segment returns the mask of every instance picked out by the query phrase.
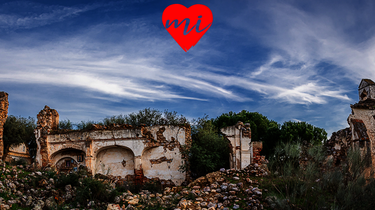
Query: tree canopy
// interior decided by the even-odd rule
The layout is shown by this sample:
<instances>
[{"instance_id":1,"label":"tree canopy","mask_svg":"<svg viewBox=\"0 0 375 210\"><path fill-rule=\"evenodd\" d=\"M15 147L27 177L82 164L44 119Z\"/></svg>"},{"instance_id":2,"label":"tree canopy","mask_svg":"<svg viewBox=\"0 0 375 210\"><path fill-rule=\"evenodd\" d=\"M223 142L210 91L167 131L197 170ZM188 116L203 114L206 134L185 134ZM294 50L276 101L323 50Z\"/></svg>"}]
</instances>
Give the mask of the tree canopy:
<instances>
[{"instance_id":1,"label":"tree canopy","mask_svg":"<svg viewBox=\"0 0 375 210\"><path fill-rule=\"evenodd\" d=\"M269 119L261 114L257 112L251 112L244 110L236 114L233 112L225 113L215 119L211 120L216 127L220 129L221 128L234 125L239 121L242 121L244 123L250 123L251 129L251 135L252 141L263 141L263 147L262 154L268 156L273 155L275 147L281 142L288 143L302 143L305 141L314 145L320 144L326 140L327 134L325 130L314 126L305 122L295 122L289 121L284 123L282 126L275 121Z\"/></svg>"},{"instance_id":2,"label":"tree canopy","mask_svg":"<svg viewBox=\"0 0 375 210\"><path fill-rule=\"evenodd\" d=\"M187 124L190 122L182 115L178 115L177 111L172 111L164 110L163 112L156 109L146 108L126 115L122 115L122 114L104 118L102 121L82 121L78 123L74 124L68 119L67 120L63 120L59 122L59 129L63 129L74 130L72 129L82 130L91 129L93 124L106 125L106 126L114 124L127 124L135 126L144 125L148 126L159 125L176 125Z\"/></svg>"},{"instance_id":3,"label":"tree canopy","mask_svg":"<svg viewBox=\"0 0 375 210\"><path fill-rule=\"evenodd\" d=\"M204 118L198 118L198 120L195 120L192 129L192 144L190 150L186 152L190 162L190 168L193 176L198 177L217 170L221 168L229 168L229 160L230 148L227 140L220 135L219 134L216 127L213 125L212 121L208 120L206 115Z\"/></svg>"},{"instance_id":4,"label":"tree canopy","mask_svg":"<svg viewBox=\"0 0 375 210\"><path fill-rule=\"evenodd\" d=\"M8 153L11 146L17 146L23 143L31 145L34 145L31 143L35 142L35 137L34 130L36 126L34 118L28 117L30 118L19 117L15 117L17 116L10 115L7 119L4 125L3 136L4 151L4 155L3 157L5 158L7 153Z\"/></svg>"}]
</instances>

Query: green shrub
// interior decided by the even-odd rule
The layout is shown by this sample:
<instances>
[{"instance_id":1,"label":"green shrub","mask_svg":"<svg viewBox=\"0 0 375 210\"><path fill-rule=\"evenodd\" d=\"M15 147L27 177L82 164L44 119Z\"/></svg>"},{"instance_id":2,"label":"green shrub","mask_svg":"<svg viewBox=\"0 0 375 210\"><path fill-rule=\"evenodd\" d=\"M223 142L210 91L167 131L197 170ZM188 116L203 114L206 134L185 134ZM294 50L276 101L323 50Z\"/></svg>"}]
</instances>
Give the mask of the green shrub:
<instances>
[{"instance_id":1,"label":"green shrub","mask_svg":"<svg viewBox=\"0 0 375 210\"><path fill-rule=\"evenodd\" d=\"M77 195L76 200L80 202L83 202L87 204L87 200L91 200L104 202L108 202L114 194L109 193L107 190L108 186L101 181L91 178L84 178L81 185L77 188Z\"/></svg>"},{"instance_id":2,"label":"green shrub","mask_svg":"<svg viewBox=\"0 0 375 210\"><path fill-rule=\"evenodd\" d=\"M375 196L375 179L371 178L366 180L364 172L369 165L368 157L362 148L355 147L349 150L347 157L347 162L343 162L339 167L334 168L329 160L324 168L325 157L324 148L319 146L315 146L308 149L309 161L305 167L300 167L298 163L299 156L297 152L298 145L280 144L275 151L275 155L271 162L270 168L274 173L276 169L281 176L273 176L272 181L271 194L277 194L275 203L278 209L372 209L375 204L373 197Z\"/></svg>"},{"instance_id":3,"label":"green shrub","mask_svg":"<svg viewBox=\"0 0 375 210\"><path fill-rule=\"evenodd\" d=\"M65 188L66 185L77 186L79 186L79 175L76 173L72 173L64 174L66 173L61 173L58 177L58 178L55 185L58 188Z\"/></svg>"}]
</instances>

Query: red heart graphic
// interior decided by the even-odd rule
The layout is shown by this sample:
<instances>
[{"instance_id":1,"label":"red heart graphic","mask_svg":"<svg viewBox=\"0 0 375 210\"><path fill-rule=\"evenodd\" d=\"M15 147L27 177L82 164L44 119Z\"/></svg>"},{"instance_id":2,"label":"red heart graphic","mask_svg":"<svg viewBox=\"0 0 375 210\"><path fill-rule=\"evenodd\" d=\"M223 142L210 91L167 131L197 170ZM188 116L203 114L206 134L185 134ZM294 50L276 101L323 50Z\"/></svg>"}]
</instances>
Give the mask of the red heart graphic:
<instances>
[{"instance_id":1,"label":"red heart graphic","mask_svg":"<svg viewBox=\"0 0 375 210\"><path fill-rule=\"evenodd\" d=\"M180 4L174 4L167 7L164 11L162 17L162 21L165 28L185 52L186 52L193 46L197 43L210 27L213 20L213 16L211 11L206 5L196 4L188 8Z\"/></svg>"}]
</instances>

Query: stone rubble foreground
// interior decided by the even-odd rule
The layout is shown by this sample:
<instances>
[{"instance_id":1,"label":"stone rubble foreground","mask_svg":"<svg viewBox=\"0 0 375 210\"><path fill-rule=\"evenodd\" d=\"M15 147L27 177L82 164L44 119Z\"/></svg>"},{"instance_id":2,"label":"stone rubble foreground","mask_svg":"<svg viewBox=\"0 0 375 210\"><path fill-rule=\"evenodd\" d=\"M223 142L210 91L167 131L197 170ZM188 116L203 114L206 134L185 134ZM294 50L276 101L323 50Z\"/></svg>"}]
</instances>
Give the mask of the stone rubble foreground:
<instances>
[{"instance_id":1,"label":"stone rubble foreground","mask_svg":"<svg viewBox=\"0 0 375 210\"><path fill-rule=\"evenodd\" d=\"M179 186L171 187L165 187L162 193L152 193L147 190L143 190L138 194L134 194L128 191L116 196L113 203L100 202L93 200L88 202L87 206L81 205L78 209L107 209L107 210L156 208L181 209L206 209L210 210L217 209L263 209L262 198L262 189L260 189L258 181L253 178L256 176L265 176L268 174L267 169L264 165L253 164L248 166L244 170L224 169L206 175L195 180L186 187ZM16 204L20 206L35 210L50 209L56 209L57 205L61 206L65 209L74 209L65 204L72 202L77 195L76 187L68 185L61 189L55 188L56 180L52 178L48 178L48 171L35 170L30 166L25 167L21 165L13 166L8 166L4 163L0 163L0 195L9 195L8 199L0 198L0 210L9 209ZM99 180L108 183L113 190L116 184L111 176ZM36 186L32 184L37 179Z\"/></svg>"}]
</instances>

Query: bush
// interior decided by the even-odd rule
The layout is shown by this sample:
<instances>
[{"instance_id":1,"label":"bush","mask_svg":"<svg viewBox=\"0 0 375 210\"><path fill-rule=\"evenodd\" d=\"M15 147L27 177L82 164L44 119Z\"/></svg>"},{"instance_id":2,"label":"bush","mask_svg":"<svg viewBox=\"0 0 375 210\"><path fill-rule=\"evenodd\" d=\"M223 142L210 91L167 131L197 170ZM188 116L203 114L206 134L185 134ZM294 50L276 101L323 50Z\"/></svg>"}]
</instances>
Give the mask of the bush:
<instances>
[{"instance_id":1,"label":"bush","mask_svg":"<svg viewBox=\"0 0 375 210\"><path fill-rule=\"evenodd\" d=\"M114 193L111 194L111 193L107 191L108 185L107 185L102 182L92 178L84 178L81 185L77 188L77 195L76 200L79 202L85 202L87 205L87 200L91 201L92 200L96 201L97 200L102 202L106 202L110 201L111 195L114 199Z\"/></svg>"},{"instance_id":2,"label":"bush","mask_svg":"<svg viewBox=\"0 0 375 210\"><path fill-rule=\"evenodd\" d=\"M55 185L57 188L61 188L65 189L65 186L68 185L75 186L79 186L79 175L76 173L72 173L64 174L66 173L61 173L58 178Z\"/></svg>"},{"instance_id":3,"label":"bush","mask_svg":"<svg viewBox=\"0 0 375 210\"><path fill-rule=\"evenodd\" d=\"M271 193L278 197L275 202L278 209L371 209L375 204L373 197L375 194L375 179L371 178L365 179L365 171L368 170L369 163L368 156L361 154L361 148L353 148L349 150L346 163L342 163L339 167L333 168L332 161L328 161L325 165L321 164L325 161L324 148L321 146L315 146L309 149L308 153L310 160L305 167L301 167L298 163L299 155L298 151L299 145L281 144L275 150L276 154L271 163L270 168L274 175L276 171L283 176L272 176Z\"/></svg>"},{"instance_id":4,"label":"bush","mask_svg":"<svg viewBox=\"0 0 375 210\"><path fill-rule=\"evenodd\" d=\"M9 164L13 166L20 165L26 166L28 164L26 160L22 158L16 160L14 159L12 159Z\"/></svg>"},{"instance_id":5,"label":"bush","mask_svg":"<svg viewBox=\"0 0 375 210\"><path fill-rule=\"evenodd\" d=\"M196 125L192 129L192 144L190 148L184 147L182 151L183 156L188 157L188 159L193 177L202 176L206 174L220 169L221 168L229 168L229 159L230 149L228 141L217 133L217 128L205 117L196 121ZM180 167L181 169L186 170L187 164Z\"/></svg>"}]
</instances>

